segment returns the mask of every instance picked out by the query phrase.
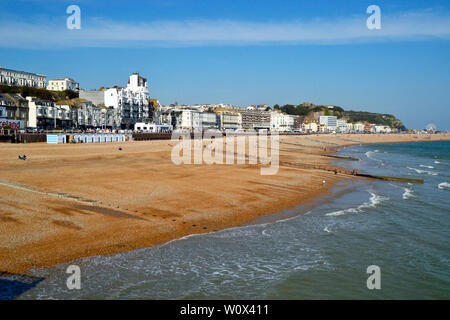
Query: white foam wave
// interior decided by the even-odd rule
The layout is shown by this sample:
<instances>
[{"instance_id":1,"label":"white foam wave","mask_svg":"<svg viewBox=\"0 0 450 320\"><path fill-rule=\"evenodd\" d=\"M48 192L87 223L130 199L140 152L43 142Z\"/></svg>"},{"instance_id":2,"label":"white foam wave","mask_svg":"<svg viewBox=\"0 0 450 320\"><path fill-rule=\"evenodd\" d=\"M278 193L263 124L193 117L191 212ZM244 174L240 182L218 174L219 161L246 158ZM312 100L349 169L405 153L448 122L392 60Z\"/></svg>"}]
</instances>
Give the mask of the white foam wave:
<instances>
[{"instance_id":1,"label":"white foam wave","mask_svg":"<svg viewBox=\"0 0 450 320\"><path fill-rule=\"evenodd\" d=\"M265 228L262 232L262 236L263 235L267 237L271 237L271 235L266 233L266 229Z\"/></svg>"},{"instance_id":2,"label":"white foam wave","mask_svg":"<svg viewBox=\"0 0 450 320\"><path fill-rule=\"evenodd\" d=\"M436 161L433 162L436 164L441 164L441 162L436 160Z\"/></svg>"},{"instance_id":3,"label":"white foam wave","mask_svg":"<svg viewBox=\"0 0 450 320\"><path fill-rule=\"evenodd\" d=\"M375 158L375 157L372 156L378 151L369 151L365 153L366 156L372 160L383 163L383 161Z\"/></svg>"},{"instance_id":4,"label":"white foam wave","mask_svg":"<svg viewBox=\"0 0 450 320\"><path fill-rule=\"evenodd\" d=\"M384 201L389 200L389 198L387 197L381 196L371 192L369 192L371 195L370 200L362 204L355 208L350 208L333 212L325 214L327 215L325 216L337 216L344 215L348 213L356 213L364 211L364 209L376 207L379 204Z\"/></svg>"},{"instance_id":5,"label":"white foam wave","mask_svg":"<svg viewBox=\"0 0 450 320\"><path fill-rule=\"evenodd\" d=\"M420 167L432 169L434 169L434 167L432 166L424 165L420 165Z\"/></svg>"},{"instance_id":6,"label":"white foam wave","mask_svg":"<svg viewBox=\"0 0 450 320\"><path fill-rule=\"evenodd\" d=\"M404 188L405 191L402 196L403 198L403 199L407 200L412 198L416 196L413 195L413 190L410 188Z\"/></svg>"},{"instance_id":7,"label":"white foam wave","mask_svg":"<svg viewBox=\"0 0 450 320\"><path fill-rule=\"evenodd\" d=\"M438 188L442 190L449 189L450 189L450 183L446 182L443 182L439 184L438 187Z\"/></svg>"},{"instance_id":8,"label":"white foam wave","mask_svg":"<svg viewBox=\"0 0 450 320\"><path fill-rule=\"evenodd\" d=\"M328 233L332 233L331 232L328 227L326 227L322 230Z\"/></svg>"},{"instance_id":9,"label":"white foam wave","mask_svg":"<svg viewBox=\"0 0 450 320\"><path fill-rule=\"evenodd\" d=\"M407 167L408 169L413 170L420 174L426 174L436 176L438 175L438 173L430 171L417 169L418 168Z\"/></svg>"}]
</instances>

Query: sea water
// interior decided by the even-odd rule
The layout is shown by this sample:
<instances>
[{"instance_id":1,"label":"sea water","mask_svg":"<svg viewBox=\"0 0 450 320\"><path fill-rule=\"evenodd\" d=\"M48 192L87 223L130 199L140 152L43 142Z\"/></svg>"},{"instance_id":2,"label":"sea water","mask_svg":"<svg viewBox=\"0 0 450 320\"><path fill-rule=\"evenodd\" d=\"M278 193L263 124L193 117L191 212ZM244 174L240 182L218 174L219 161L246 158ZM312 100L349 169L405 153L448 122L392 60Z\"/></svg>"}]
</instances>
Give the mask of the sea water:
<instances>
[{"instance_id":1,"label":"sea water","mask_svg":"<svg viewBox=\"0 0 450 320\"><path fill-rule=\"evenodd\" d=\"M32 275L43 280L15 298L24 299L272 299L421 299L450 298L450 142L416 142L410 143L353 146L341 149L340 154L360 158L357 162L340 160L335 164L362 172L424 179L425 184L416 184L356 179L352 182L337 185L332 199L317 206L305 213L284 219L234 228L208 234L194 235L157 246L109 256L87 258L54 267L33 270ZM68 290L66 268L73 263L81 268L81 290ZM367 268L372 265L379 266L381 289L369 290L367 286Z\"/></svg>"}]
</instances>

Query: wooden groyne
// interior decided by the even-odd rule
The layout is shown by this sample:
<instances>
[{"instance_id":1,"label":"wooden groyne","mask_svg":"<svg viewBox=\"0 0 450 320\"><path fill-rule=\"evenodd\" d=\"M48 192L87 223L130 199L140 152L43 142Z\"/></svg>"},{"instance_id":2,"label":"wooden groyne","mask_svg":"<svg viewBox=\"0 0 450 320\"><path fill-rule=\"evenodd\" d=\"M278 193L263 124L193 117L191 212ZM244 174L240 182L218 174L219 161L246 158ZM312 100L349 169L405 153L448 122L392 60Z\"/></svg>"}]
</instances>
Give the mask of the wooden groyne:
<instances>
[{"instance_id":1,"label":"wooden groyne","mask_svg":"<svg viewBox=\"0 0 450 320\"><path fill-rule=\"evenodd\" d=\"M326 154L328 155L324 155L324 156L338 159L347 160L354 161L358 161L361 160L357 158L344 156L330 155Z\"/></svg>"},{"instance_id":2,"label":"wooden groyne","mask_svg":"<svg viewBox=\"0 0 450 320\"><path fill-rule=\"evenodd\" d=\"M406 182L413 183L424 184L424 180L422 179L417 179L400 177L390 176L382 176L367 174L361 173L357 173L354 175L361 177L369 178L374 179L389 181Z\"/></svg>"},{"instance_id":3,"label":"wooden groyne","mask_svg":"<svg viewBox=\"0 0 450 320\"><path fill-rule=\"evenodd\" d=\"M302 163L296 162L280 161L279 164L285 166L289 167L293 167L301 169L309 169L325 171L332 172L336 174L350 175L362 178L374 179L387 181L391 181L411 183L424 184L424 180L422 179L406 178L402 177L388 176L382 176L363 173L358 173L357 171L338 167L329 166L313 164Z\"/></svg>"}]
</instances>

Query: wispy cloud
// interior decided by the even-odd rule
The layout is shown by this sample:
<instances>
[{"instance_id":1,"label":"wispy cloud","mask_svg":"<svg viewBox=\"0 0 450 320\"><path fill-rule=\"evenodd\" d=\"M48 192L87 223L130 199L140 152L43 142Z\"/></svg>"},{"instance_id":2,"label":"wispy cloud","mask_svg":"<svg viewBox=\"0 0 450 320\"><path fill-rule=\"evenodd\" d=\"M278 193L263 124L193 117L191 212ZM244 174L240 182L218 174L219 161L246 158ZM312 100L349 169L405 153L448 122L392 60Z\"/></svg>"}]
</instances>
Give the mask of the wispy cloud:
<instances>
[{"instance_id":1,"label":"wispy cloud","mask_svg":"<svg viewBox=\"0 0 450 320\"><path fill-rule=\"evenodd\" d=\"M110 21L99 18L82 20L82 30L67 30L64 18L51 21L46 19L31 23L22 23L2 20L0 28L0 47L49 49L65 47L115 47L176 46L231 45L245 45L270 43L285 44L328 44L361 42L407 40L420 40L434 38L450 40L450 14L429 10L420 12L412 12L396 15L382 15L382 30L369 30L366 26L367 16L362 15L338 19L316 19L307 21L273 22L254 22L223 20L156 21L148 23L128 23Z\"/></svg>"}]
</instances>

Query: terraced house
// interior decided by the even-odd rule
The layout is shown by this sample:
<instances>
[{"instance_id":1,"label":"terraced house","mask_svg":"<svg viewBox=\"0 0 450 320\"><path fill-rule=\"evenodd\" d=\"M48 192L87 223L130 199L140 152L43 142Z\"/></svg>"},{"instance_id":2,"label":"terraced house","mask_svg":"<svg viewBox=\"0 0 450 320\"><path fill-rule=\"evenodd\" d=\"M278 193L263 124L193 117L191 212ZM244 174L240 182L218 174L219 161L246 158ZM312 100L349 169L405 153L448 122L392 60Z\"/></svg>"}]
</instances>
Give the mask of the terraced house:
<instances>
[{"instance_id":1,"label":"terraced house","mask_svg":"<svg viewBox=\"0 0 450 320\"><path fill-rule=\"evenodd\" d=\"M24 86L40 88L46 88L46 76L44 75L27 72L23 71L19 71L10 69L7 69L0 67L0 84L15 86Z\"/></svg>"}]
</instances>

